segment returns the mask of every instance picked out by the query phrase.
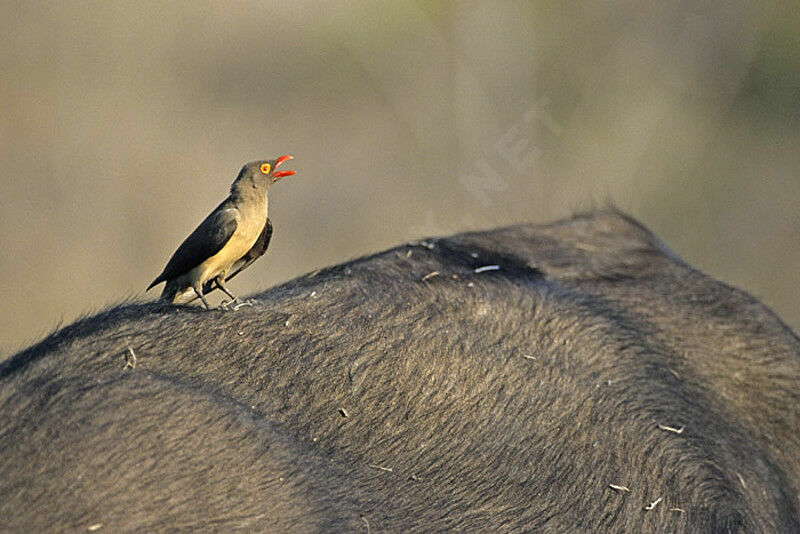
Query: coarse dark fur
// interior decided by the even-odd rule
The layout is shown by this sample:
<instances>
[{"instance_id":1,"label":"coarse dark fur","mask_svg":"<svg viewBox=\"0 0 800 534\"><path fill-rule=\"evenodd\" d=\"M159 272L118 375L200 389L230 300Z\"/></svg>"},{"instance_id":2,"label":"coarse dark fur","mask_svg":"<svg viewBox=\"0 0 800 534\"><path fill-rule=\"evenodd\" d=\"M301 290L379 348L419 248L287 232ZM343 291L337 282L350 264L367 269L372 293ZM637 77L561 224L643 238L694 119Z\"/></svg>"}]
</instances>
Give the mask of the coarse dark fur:
<instances>
[{"instance_id":1,"label":"coarse dark fur","mask_svg":"<svg viewBox=\"0 0 800 534\"><path fill-rule=\"evenodd\" d=\"M714 280L684 264L635 221L608 210L546 226L525 225L410 244L308 275L257 295L257 305L224 311L150 303L121 305L66 327L0 365L0 522L7 531L120 531L431 532L799 532L800 520L800 340L755 298Z\"/></svg>"}]
</instances>

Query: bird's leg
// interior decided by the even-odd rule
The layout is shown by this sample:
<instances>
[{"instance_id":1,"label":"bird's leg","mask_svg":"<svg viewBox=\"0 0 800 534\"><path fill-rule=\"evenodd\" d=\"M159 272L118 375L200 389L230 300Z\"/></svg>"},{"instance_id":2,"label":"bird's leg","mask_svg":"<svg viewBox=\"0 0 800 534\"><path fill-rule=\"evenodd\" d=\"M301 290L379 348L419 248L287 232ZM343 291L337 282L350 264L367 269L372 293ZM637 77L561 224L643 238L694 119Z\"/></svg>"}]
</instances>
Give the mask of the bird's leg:
<instances>
[{"instance_id":1,"label":"bird's leg","mask_svg":"<svg viewBox=\"0 0 800 534\"><path fill-rule=\"evenodd\" d=\"M193 288L196 294L201 300L206 310L210 310L210 307L202 292L201 288L199 284L196 284Z\"/></svg>"},{"instance_id":2,"label":"bird's leg","mask_svg":"<svg viewBox=\"0 0 800 534\"><path fill-rule=\"evenodd\" d=\"M226 304L231 304L235 302L238 302L238 298L233 295L224 285L224 277L225 276L221 275L216 277L215 281L218 288L222 290L227 296L231 298L231 301Z\"/></svg>"}]
</instances>

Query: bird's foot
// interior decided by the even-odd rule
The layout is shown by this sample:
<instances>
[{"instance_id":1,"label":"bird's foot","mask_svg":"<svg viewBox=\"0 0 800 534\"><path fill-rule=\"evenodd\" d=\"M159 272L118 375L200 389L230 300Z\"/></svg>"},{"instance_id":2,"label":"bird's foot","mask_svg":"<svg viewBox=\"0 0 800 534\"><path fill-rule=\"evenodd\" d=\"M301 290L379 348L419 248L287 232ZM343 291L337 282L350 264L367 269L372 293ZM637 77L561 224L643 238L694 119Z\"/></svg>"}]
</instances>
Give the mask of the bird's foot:
<instances>
[{"instance_id":1,"label":"bird's foot","mask_svg":"<svg viewBox=\"0 0 800 534\"><path fill-rule=\"evenodd\" d=\"M243 301L236 298L234 299L220 303L219 308L225 310L230 310L235 311L245 306L253 306L257 304L257 301L253 299L248 299Z\"/></svg>"},{"instance_id":2,"label":"bird's foot","mask_svg":"<svg viewBox=\"0 0 800 534\"><path fill-rule=\"evenodd\" d=\"M244 306L251 306L251 307L257 304L257 301L256 301L252 299L246 299L248 300L238 302L233 308L234 310L238 310L240 308Z\"/></svg>"},{"instance_id":3,"label":"bird's foot","mask_svg":"<svg viewBox=\"0 0 800 534\"><path fill-rule=\"evenodd\" d=\"M223 301L219 304L218 308L224 310L237 309L236 306L239 302L238 298L234 298L232 299L227 301Z\"/></svg>"}]
</instances>

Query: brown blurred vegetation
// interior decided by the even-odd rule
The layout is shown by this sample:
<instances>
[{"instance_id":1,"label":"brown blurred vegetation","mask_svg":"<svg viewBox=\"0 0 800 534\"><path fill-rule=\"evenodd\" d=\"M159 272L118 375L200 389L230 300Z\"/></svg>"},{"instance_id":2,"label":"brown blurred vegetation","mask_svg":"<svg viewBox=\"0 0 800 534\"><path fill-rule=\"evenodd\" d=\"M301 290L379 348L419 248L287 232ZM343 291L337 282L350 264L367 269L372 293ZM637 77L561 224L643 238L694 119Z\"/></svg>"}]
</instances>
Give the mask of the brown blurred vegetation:
<instances>
[{"instance_id":1,"label":"brown blurred vegetation","mask_svg":"<svg viewBox=\"0 0 800 534\"><path fill-rule=\"evenodd\" d=\"M180 242L223 197L240 166L249 160L291 152L298 175L281 183L270 194L275 233L269 254L230 285L240 295L263 289L313 269L420 237L529 221L544 222L611 202L642 220L690 263L763 299L797 331L800 320L800 12L753 2L509 2L29 2L0 3L0 270L3 305L0 309L0 358L80 315L142 293Z\"/></svg>"}]
</instances>

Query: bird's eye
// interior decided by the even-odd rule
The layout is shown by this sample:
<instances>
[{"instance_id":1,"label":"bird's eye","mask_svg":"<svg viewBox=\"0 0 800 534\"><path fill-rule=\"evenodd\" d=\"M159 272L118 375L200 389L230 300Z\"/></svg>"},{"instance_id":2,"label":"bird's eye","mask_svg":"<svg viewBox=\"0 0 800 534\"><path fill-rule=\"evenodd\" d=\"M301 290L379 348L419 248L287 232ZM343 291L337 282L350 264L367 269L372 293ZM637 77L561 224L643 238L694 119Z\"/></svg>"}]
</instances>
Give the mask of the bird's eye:
<instances>
[{"instance_id":1,"label":"bird's eye","mask_svg":"<svg viewBox=\"0 0 800 534\"><path fill-rule=\"evenodd\" d=\"M269 174L271 168L270 164L266 163L265 163L261 165L260 170L263 174Z\"/></svg>"}]
</instances>

